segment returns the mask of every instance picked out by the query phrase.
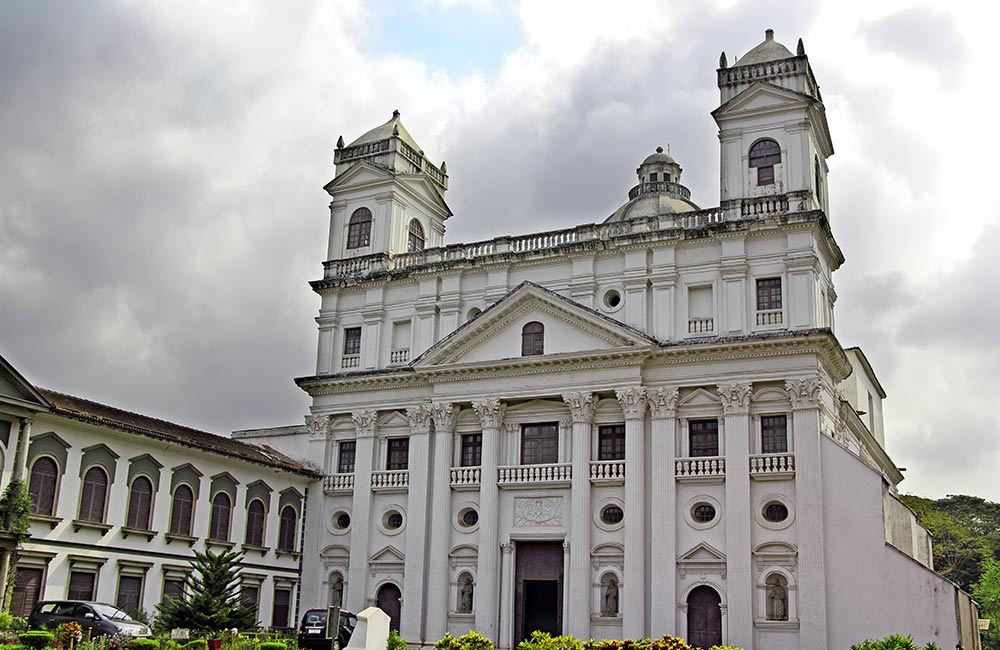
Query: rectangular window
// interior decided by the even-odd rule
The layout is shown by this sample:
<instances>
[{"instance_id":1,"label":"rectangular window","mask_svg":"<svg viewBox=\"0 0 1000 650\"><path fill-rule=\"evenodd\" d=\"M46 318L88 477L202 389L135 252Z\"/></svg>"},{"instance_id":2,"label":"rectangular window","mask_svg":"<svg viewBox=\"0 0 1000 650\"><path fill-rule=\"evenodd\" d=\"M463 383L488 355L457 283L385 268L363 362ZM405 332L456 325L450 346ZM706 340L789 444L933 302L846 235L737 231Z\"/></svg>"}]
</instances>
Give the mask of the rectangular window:
<instances>
[{"instance_id":1,"label":"rectangular window","mask_svg":"<svg viewBox=\"0 0 1000 650\"><path fill-rule=\"evenodd\" d=\"M355 469L356 445L356 441L345 441L338 444L338 473L353 473Z\"/></svg>"},{"instance_id":2,"label":"rectangular window","mask_svg":"<svg viewBox=\"0 0 1000 650\"><path fill-rule=\"evenodd\" d=\"M76 600L90 601L94 600L96 578L96 574L92 572L78 571L70 571L67 599Z\"/></svg>"},{"instance_id":3,"label":"rectangular window","mask_svg":"<svg viewBox=\"0 0 1000 650\"><path fill-rule=\"evenodd\" d=\"M271 626L275 628L288 628L290 603L291 599L291 590L286 588L276 588L274 592L274 600Z\"/></svg>"},{"instance_id":4,"label":"rectangular window","mask_svg":"<svg viewBox=\"0 0 1000 650\"><path fill-rule=\"evenodd\" d=\"M40 597L43 584L44 569L37 568L18 567L14 585L10 611L13 616L29 617Z\"/></svg>"},{"instance_id":5,"label":"rectangular window","mask_svg":"<svg viewBox=\"0 0 1000 650\"><path fill-rule=\"evenodd\" d=\"M255 620L259 611L259 605L260 589L259 585L253 584L244 584L241 589L241 597L243 604L254 612Z\"/></svg>"},{"instance_id":6,"label":"rectangular window","mask_svg":"<svg viewBox=\"0 0 1000 650\"><path fill-rule=\"evenodd\" d=\"M558 423L542 423L540 424L528 424L522 425L521 438L521 464L543 464L556 463L558 458Z\"/></svg>"},{"instance_id":7,"label":"rectangular window","mask_svg":"<svg viewBox=\"0 0 1000 650\"><path fill-rule=\"evenodd\" d=\"M164 581L162 603L163 603L180 598L183 594L183 581L176 579L168 579Z\"/></svg>"},{"instance_id":8,"label":"rectangular window","mask_svg":"<svg viewBox=\"0 0 1000 650\"><path fill-rule=\"evenodd\" d=\"M463 467L476 467L481 465L482 451L482 434L469 434L461 436L461 454L460 465Z\"/></svg>"},{"instance_id":9,"label":"rectangular window","mask_svg":"<svg viewBox=\"0 0 1000 650\"><path fill-rule=\"evenodd\" d=\"M787 438L787 419L786 415L775 415L761 417L761 447L762 453L785 453L788 451Z\"/></svg>"},{"instance_id":10,"label":"rectangular window","mask_svg":"<svg viewBox=\"0 0 1000 650\"><path fill-rule=\"evenodd\" d=\"M610 426L600 426L598 430L598 460L623 460L625 457L625 425L612 425Z\"/></svg>"},{"instance_id":11,"label":"rectangular window","mask_svg":"<svg viewBox=\"0 0 1000 650\"><path fill-rule=\"evenodd\" d=\"M362 329L360 327L344 328L344 341L343 354L347 356L360 355Z\"/></svg>"},{"instance_id":12,"label":"rectangular window","mask_svg":"<svg viewBox=\"0 0 1000 650\"><path fill-rule=\"evenodd\" d=\"M773 165L758 167L757 170L757 185L760 186L769 185L774 183L774 169Z\"/></svg>"},{"instance_id":13,"label":"rectangular window","mask_svg":"<svg viewBox=\"0 0 1000 650\"><path fill-rule=\"evenodd\" d=\"M763 278L756 281L757 311L782 309L781 278Z\"/></svg>"},{"instance_id":14,"label":"rectangular window","mask_svg":"<svg viewBox=\"0 0 1000 650\"><path fill-rule=\"evenodd\" d=\"M659 178L658 177L658 173L654 172L651 172L650 175L649 179L651 183L653 183L658 182Z\"/></svg>"},{"instance_id":15,"label":"rectangular window","mask_svg":"<svg viewBox=\"0 0 1000 650\"><path fill-rule=\"evenodd\" d=\"M409 438L388 438L387 470L404 470L408 469L408 454Z\"/></svg>"},{"instance_id":16,"label":"rectangular window","mask_svg":"<svg viewBox=\"0 0 1000 650\"><path fill-rule=\"evenodd\" d=\"M141 576L127 575L120 575L119 580L118 593L115 606L127 612L135 612L140 610L141 606L142 588L143 580Z\"/></svg>"},{"instance_id":17,"label":"rectangular window","mask_svg":"<svg viewBox=\"0 0 1000 650\"><path fill-rule=\"evenodd\" d=\"M715 418L710 420L690 420L689 425L690 456L694 457L715 456L719 455L718 422Z\"/></svg>"}]
</instances>

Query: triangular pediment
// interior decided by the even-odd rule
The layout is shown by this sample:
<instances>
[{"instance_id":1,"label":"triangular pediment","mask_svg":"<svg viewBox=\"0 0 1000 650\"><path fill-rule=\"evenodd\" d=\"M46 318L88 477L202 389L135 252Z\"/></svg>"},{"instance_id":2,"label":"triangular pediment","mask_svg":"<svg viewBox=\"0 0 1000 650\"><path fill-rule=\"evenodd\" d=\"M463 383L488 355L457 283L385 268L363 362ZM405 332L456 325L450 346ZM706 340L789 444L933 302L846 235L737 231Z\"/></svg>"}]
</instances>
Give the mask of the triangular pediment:
<instances>
[{"instance_id":1,"label":"triangular pediment","mask_svg":"<svg viewBox=\"0 0 1000 650\"><path fill-rule=\"evenodd\" d=\"M391 545L387 545L369 557L369 564L381 565L402 563L406 560L404 554L398 549Z\"/></svg>"},{"instance_id":2,"label":"triangular pediment","mask_svg":"<svg viewBox=\"0 0 1000 650\"><path fill-rule=\"evenodd\" d=\"M690 407L697 406L718 406L720 403L720 398L703 388L697 388L681 398L678 402L678 406Z\"/></svg>"},{"instance_id":3,"label":"triangular pediment","mask_svg":"<svg viewBox=\"0 0 1000 650\"><path fill-rule=\"evenodd\" d=\"M46 411L50 409L51 405L37 389L33 386L4 358L0 355L0 407L6 406L31 412Z\"/></svg>"},{"instance_id":4,"label":"triangular pediment","mask_svg":"<svg viewBox=\"0 0 1000 650\"><path fill-rule=\"evenodd\" d=\"M362 186L369 183L381 183L392 179L393 175L390 171L363 161L358 161L345 171L337 176L326 185L325 189L329 192L348 187Z\"/></svg>"},{"instance_id":5,"label":"triangular pediment","mask_svg":"<svg viewBox=\"0 0 1000 650\"><path fill-rule=\"evenodd\" d=\"M810 96L766 82L758 82L743 91L712 112L713 116L717 118L736 113L743 115L755 112L761 112L794 107L807 107L818 101Z\"/></svg>"},{"instance_id":6,"label":"triangular pediment","mask_svg":"<svg viewBox=\"0 0 1000 650\"><path fill-rule=\"evenodd\" d=\"M638 350L656 347L655 340L636 330L533 283L524 282L478 316L460 327L421 355L413 364L416 368L453 364L465 364L518 358L528 362L543 360L547 357L614 351ZM522 328L529 322L540 322L544 327L544 355L521 357Z\"/></svg>"},{"instance_id":7,"label":"triangular pediment","mask_svg":"<svg viewBox=\"0 0 1000 650\"><path fill-rule=\"evenodd\" d=\"M726 558L723 553L709 544L702 542L683 554L678 558L678 562L724 562Z\"/></svg>"}]
</instances>

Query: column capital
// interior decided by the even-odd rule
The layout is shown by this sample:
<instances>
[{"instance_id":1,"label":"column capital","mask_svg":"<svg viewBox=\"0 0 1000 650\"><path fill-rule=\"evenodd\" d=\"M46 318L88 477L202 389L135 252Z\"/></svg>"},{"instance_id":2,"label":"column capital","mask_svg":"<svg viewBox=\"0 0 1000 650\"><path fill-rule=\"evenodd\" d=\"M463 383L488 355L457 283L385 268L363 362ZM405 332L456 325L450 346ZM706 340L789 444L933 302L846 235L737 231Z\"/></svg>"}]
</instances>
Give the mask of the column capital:
<instances>
[{"instance_id":1,"label":"column capital","mask_svg":"<svg viewBox=\"0 0 1000 650\"><path fill-rule=\"evenodd\" d=\"M800 409L813 408L819 406L819 398L821 387L821 383L819 377L810 377L812 378L786 380L785 385L793 409Z\"/></svg>"},{"instance_id":2,"label":"column capital","mask_svg":"<svg viewBox=\"0 0 1000 650\"><path fill-rule=\"evenodd\" d=\"M645 387L640 386L616 390L616 396L621 406L626 420L643 418L645 412L647 403L647 395Z\"/></svg>"},{"instance_id":3,"label":"column capital","mask_svg":"<svg viewBox=\"0 0 1000 650\"><path fill-rule=\"evenodd\" d=\"M661 387L654 390L647 391L647 399L653 419L662 419L674 417L676 414L676 408L679 395L679 390L675 387Z\"/></svg>"},{"instance_id":4,"label":"column capital","mask_svg":"<svg viewBox=\"0 0 1000 650\"><path fill-rule=\"evenodd\" d=\"M333 416L329 415L305 415L305 422L307 429L312 435L323 435L328 436L331 434L333 426Z\"/></svg>"},{"instance_id":5,"label":"column capital","mask_svg":"<svg viewBox=\"0 0 1000 650\"><path fill-rule=\"evenodd\" d=\"M592 423L594 414L595 404L594 394L590 392L584 392L576 391L562 394L563 401L569 406L573 423L583 423L588 424Z\"/></svg>"},{"instance_id":6,"label":"column capital","mask_svg":"<svg viewBox=\"0 0 1000 650\"><path fill-rule=\"evenodd\" d=\"M516 543L512 540L500 544L503 554L509 555L513 552L515 544Z\"/></svg>"},{"instance_id":7,"label":"column capital","mask_svg":"<svg viewBox=\"0 0 1000 650\"><path fill-rule=\"evenodd\" d=\"M351 417L356 429L356 435L359 437L373 437L375 433L377 418L377 411L370 410L357 411L352 413Z\"/></svg>"},{"instance_id":8,"label":"column capital","mask_svg":"<svg viewBox=\"0 0 1000 650\"><path fill-rule=\"evenodd\" d=\"M506 403L496 398L488 398L486 399L472 402L472 407L480 418L481 424L484 428L499 428L502 424L506 408Z\"/></svg>"},{"instance_id":9,"label":"column capital","mask_svg":"<svg viewBox=\"0 0 1000 650\"><path fill-rule=\"evenodd\" d=\"M430 405L431 416L437 432L446 432L450 433L454 431L457 413L453 403L435 402Z\"/></svg>"},{"instance_id":10,"label":"column capital","mask_svg":"<svg viewBox=\"0 0 1000 650\"><path fill-rule=\"evenodd\" d=\"M739 383L721 384L717 386L720 398L722 402L724 413L731 414L745 413L749 407L750 400L752 393L752 383L747 382L745 383Z\"/></svg>"},{"instance_id":11,"label":"column capital","mask_svg":"<svg viewBox=\"0 0 1000 650\"><path fill-rule=\"evenodd\" d=\"M411 433L416 434L429 433L432 415L430 403L418 403L417 405L407 408L405 415L409 423Z\"/></svg>"}]
</instances>

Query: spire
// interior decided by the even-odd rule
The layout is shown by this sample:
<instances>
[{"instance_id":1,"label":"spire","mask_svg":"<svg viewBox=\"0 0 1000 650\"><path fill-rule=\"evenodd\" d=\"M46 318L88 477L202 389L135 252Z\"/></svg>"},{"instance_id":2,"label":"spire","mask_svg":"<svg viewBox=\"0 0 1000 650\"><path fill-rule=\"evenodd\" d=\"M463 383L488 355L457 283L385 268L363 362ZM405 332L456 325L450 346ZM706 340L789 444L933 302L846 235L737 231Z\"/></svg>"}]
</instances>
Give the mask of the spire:
<instances>
[{"instance_id":1,"label":"spire","mask_svg":"<svg viewBox=\"0 0 1000 650\"><path fill-rule=\"evenodd\" d=\"M345 145L343 135L338 136L337 144L336 145L337 149L343 149Z\"/></svg>"},{"instance_id":2,"label":"spire","mask_svg":"<svg viewBox=\"0 0 1000 650\"><path fill-rule=\"evenodd\" d=\"M442 172L443 173L447 174L447 166L445 161L442 161L440 168Z\"/></svg>"},{"instance_id":3,"label":"spire","mask_svg":"<svg viewBox=\"0 0 1000 650\"><path fill-rule=\"evenodd\" d=\"M797 56L804 56L805 54L804 44L802 38L799 38L798 40L796 52Z\"/></svg>"},{"instance_id":4,"label":"spire","mask_svg":"<svg viewBox=\"0 0 1000 650\"><path fill-rule=\"evenodd\" d=\"M720 55L719 62L719 68L726 69L728 66L726 55L724 51L722 51Z\"/></svg>"}]
</instances>

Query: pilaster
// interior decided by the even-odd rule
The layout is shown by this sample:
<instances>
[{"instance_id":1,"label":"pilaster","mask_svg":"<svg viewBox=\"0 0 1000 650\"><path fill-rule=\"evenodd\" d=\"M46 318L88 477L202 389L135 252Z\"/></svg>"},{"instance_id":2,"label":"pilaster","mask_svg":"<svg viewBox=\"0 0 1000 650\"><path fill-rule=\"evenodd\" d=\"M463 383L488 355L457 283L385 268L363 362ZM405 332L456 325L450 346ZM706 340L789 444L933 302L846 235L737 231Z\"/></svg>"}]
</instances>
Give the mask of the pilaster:
<instances>
[{"instance_id":1,"label":"pilaster","mask_svg":"<svg viewBox=\"0 0 1000 650\"><path fill-rule=\"evenodd\" d=\"M356 452L354 476L355 480L352 504L352 517L357 524L353 526L350 535L350 560L348 578L347 608L353 611L360 611L368 606L367 591L367 572L369 548L369 530L368 521L371 515L371 475L373 467L374 441L377 424L377 411L364 410L352 413L352 418L356 431Z\"/></svg>"},{"instance_id":2,"label":"pilaster","mask_svg":"<svg viewBox=\"0 0 1000 650\"><path fill-rule=\"evenodd\" d=\"M405 558L402 597L405 604L401 612L401 636L411 642L424 641L422 620L424 615L426 538L430 488L428 473L430 456L429 443L432 410L430 404L419 404L406 410L406 415L410 426L408 471L409 487L407 501L407 527L404 549Z\"/></svg>"},{"instance_id":3,"label":"pilaster","mask_svg":"<svg viewBox=\"0 0 1000 650\"><path fill-rule=\"evenodd\" d=\"M471 403L480 419L482 428L482 450L479 523L478 568L477 572L479 583L475 597L476 629L490 638L497 638L498 614L498 568L499 556L498 521L498 505L499 495L497 481L499 434L507 404L494 397Z\"/></svg>"},{"instance_id":4,"label":"pilaster","mask_svg":"<svg viewBox=\"0 0 1000 650\"><path fill-rule=\"evenodd\" d=\"M726 472L725 491L727 590L727 602L730 606L731 614L728 618L728 643L747 648L753 647L753 613L752 609L753 585L751 566L751 510L749 464L750 416L749 407L753 385L749 383L718 385L724 413Z\"/></svg>"},{"instance_id":5,"label":"pilaster","mask_svg":"<svg viewBox=\"0 0 1000 650\"><path fill-rule=\"evenodd\" d=\"M431 416L434 424L433 443L433 457L431 462L432 482L431 494L433 507L430 512L431 524L429 540L429 570L427 574L428 588L427 598L426 641L441 639L447 630L447 620L449 596L449 582L448 557L452 510L451 499L450 474L456 414L457 409L451 403L432 403ZM474 608L478 605L474 600Z\"/></svg>"},{"instance_id":6,"label":"pilaster","mask_svg":"<svg viewBox=\"0 0 1000 650\"><path fill-rule=\"evenodd\" d=\"M568 596L565 600L569 616L564 622L564 629L578 638L590 638L590 596L591 500L590 471L589 471L592 428L595 404L594 394L587 392L571 392L563 394L563 399L570 408L572 420L572 467L571 514L569 536L570 549L568 573Z\"/></svg>"},{"instance_id":7,"label":"pilaster","mask_svg":"<svg viewBox=\"0 0 1000 650\"><path fill-rule=\"evenodd\" d=\"M643 467L644 455L643 445L645 413L647 400L645 387L632 387L615 391L625 419L625 486L624 555L623 614L623 635L628 638L638 638L646 636L646 621L645 520L644 493L645 483Z\"/></svg>"},{"instance_id":8,"label":"pilaster","mask_svg":"<svg viewBox=\"0 0 1000 650\"><path fill-rule=\"evenodd\" d=\"M500 620L499 641L498 650L508 650L512 649L513 625L512 615L514 608L514 573L513 554L516 542L508 541L501 545L502 557L501 576Z\"/></svg>"},{"instance_id":9,"label":"pilaster","mask_svg":"<svg viewBox=\"0 0 1000 650\"><path fill-rule=\"evenodd\" d=\"M651 443L652 467L658 469L651 474L651 512L659 514L651 518L650 538L651 542L651 563L650 570L651 584L657 586L650 591L650 611L658 613L650 619L650 634L653 638L677 633L676 592L677 575L675 567L676 557L676 520L675 516L677 496L674 472L676 441L676 408L678 397L678 388L661 387L647 394L651 417Z\"/></svg>"}]
</instances>

